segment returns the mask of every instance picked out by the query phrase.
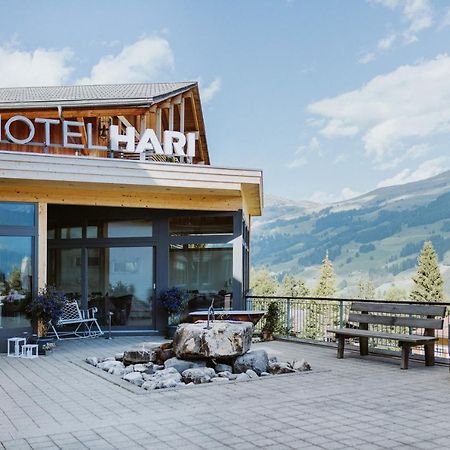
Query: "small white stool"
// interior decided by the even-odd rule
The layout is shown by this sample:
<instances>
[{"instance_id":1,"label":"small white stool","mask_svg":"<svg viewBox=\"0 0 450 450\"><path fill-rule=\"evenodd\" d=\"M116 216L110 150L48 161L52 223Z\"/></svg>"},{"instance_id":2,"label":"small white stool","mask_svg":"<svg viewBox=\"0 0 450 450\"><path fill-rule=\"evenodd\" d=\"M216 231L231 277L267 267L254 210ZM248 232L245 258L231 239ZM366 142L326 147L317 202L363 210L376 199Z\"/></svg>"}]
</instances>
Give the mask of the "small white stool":
<instances>
[{"instance_id":1,"label":"small white stool","mask_svg":"<svg viewBox=\"0 0 450 450\"><path fill-rule=\"evenodd\" d=\"M37 358L38 356L38 345L36 344L24 344L22 347L22 352L21 357L24 358Z\"/></svg>"},{"instance_id":2,"label":"small white stool","mask_svg":"<svg viewBox=\"0 0 450 450\"><path fill-rule=\"evenodd\" d=\"M26 343L26 338L16 337L12 337L14 338L8 338L8 343L7 356L10 357L20 357L22 356L22 352L21 345L22 343L22 348Z\"/></svg>"}]
</instances>

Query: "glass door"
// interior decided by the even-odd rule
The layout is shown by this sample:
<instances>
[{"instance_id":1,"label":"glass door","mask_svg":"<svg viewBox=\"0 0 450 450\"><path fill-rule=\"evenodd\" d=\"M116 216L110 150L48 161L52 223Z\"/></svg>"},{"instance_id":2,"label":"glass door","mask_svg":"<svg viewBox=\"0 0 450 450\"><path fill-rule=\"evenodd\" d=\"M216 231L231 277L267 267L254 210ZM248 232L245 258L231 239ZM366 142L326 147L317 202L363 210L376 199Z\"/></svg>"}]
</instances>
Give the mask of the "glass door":
<instances>
[{"instance_id":1,"label":"glass door","mask_svg":"<svg viewBox=\"0 0 450 450\"><path fill-rule=\"evenodd\" d=\"M101 326L107 326L110 311L112 314L112 327L123 327L144 330L154 329L154 296L155 289L154 258L155 252L153 246L143 246L127 247L72 248L57 248L49 250L49 283L55 286L80 302L82 308L97 307L97 317Z\"/></svg>"},{"instance_id":2,"label":"glass door","mask_svg":"<svg viewBox=\"0 0 450 450\"><path fill-rule=\"evenodd\" d=\"M148 247L121 247L91 248L87 249L87 273L88 307L98 307L98 316L103 324L107 324L109 313L112 313L112 325L138 329L154 329L154 247Z\"/></svg>"}]
</instances>

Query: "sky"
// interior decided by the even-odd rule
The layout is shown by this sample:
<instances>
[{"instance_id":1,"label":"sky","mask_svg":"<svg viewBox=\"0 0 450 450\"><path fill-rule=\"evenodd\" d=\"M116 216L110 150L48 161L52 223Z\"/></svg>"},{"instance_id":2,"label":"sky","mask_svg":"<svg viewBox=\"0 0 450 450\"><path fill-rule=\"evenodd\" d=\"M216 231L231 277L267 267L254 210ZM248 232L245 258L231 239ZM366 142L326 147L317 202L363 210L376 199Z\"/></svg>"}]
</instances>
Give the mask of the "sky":
<instances>
[{"instance_id":1,"label":"sky","mask_svg":"<svg viewBox=\"0 0 450 450\"><path fill-rule=\"evenodd\" d=\"M265 194L324 203L347 199L380 187L423 179L450 169L449 139L450 135L450 2L425 0L126 0L61 2L56 0L23 0L19 2L0 0L3 12L0 18L0 87L78 84L180 81L195 80L199 82L212 164L218 166L263 169Z\"/></svg>"}]
</instances>

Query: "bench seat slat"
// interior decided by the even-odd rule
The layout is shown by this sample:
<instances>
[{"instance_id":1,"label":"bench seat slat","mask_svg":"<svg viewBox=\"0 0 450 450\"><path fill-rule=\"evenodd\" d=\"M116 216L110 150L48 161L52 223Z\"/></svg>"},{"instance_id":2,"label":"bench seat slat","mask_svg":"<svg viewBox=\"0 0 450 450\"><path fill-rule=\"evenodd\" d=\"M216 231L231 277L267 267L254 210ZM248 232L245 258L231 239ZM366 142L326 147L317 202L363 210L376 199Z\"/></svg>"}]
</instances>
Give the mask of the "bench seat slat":
<instances>
[{"instance_id":1,"label":"bench seat slat","mask_svg":"<svg viewBox=\"0 0 450 450\"><path fill-rule=\"evenodd\" d=\"M442 317L445 315L446 307L445 306L427 305L418 305L387 303L357 302L353 302L351 306L351 311L372 312L376 312L400 314L420 315L427 316L437 316Z\"/></svg>"},{"instance_id":2,"label":"bench seat slat","mask_svg":"<svg viewBox=\"0 0 450 450\"><path fill-rule=\"evenodd\" d=\"M442 329L443 325L443 319L431 319L410 317L394 316L385 316L369 314L360 314L350 313L348 319L349 322L369 324L377 324L391 326L401 326L417 328L432 329Z\"/></svg>"},{"instance_id":3,"label":"bench seat slat","mask_svg":"<svg viewBox=\"0 0 450 450\"><path fill-rule=\"evenodd\" d=\"M398 333L374 332L375 331L357 329L347 328L339 328L335 329L329 329L326 331L341 335L351 337L368 337L386 339L397 340L400 342L416 343L419 344L429 342L437 341L439 339L437 337L429 336L400 334Z\"/></svg>"}]
</instances>

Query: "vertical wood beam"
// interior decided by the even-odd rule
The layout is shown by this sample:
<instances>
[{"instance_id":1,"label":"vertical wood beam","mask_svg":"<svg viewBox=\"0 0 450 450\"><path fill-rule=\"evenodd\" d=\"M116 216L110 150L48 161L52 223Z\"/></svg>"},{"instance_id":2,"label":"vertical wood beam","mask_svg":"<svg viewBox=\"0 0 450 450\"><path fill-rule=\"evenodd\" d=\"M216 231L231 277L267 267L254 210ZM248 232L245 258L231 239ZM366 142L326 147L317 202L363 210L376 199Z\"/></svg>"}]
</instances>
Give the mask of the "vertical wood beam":
<instances>
[{"instance_id":1,"label":"vertical wood beam","mask_svg":"<svg viewBox=\"0 0 450 450\"><path fill-rule=\"evenodd\" d=\"M161 108L157 108L156 113L156 134L158 138L159 141L161 141L162 127L162 110Z\"/></svg>"},{"instance_id":2,"label":"vertical wood beam","mask_svg":"<svg viewBox=\"0 0 450 450\"><path fill-rule=\"evenodd\" d=\"M38 289L44 288L47 283L47 203L38 203L38 232L37 237L38 243L37 272L38 278L37 283Z\"/></svg>"},{"instance_id":3,"label":"vertical wood beam","mask_svg":"<svg viewBox=\"0 0 450 450\"><path fill-rule=\"evenodd\" d=\"M174 104L172 103L170 103L169 110L169 130L172 131L174 130Z\"/></svg>"},{"instance_id":4,"label":"vertical wood beam","mask_svg":"<svg viewBox=\"0 0 450 450\"><path fill-rule=\"evenodd\" d=\"M180 132L183 133L184 133L185 125L185 100L184 96L181 100L180 109Z\"/></svg>"}]
</instances>

